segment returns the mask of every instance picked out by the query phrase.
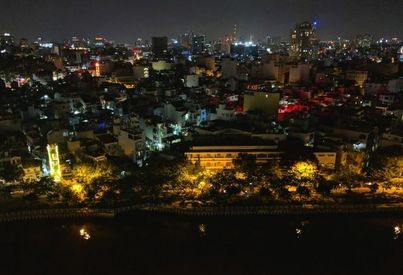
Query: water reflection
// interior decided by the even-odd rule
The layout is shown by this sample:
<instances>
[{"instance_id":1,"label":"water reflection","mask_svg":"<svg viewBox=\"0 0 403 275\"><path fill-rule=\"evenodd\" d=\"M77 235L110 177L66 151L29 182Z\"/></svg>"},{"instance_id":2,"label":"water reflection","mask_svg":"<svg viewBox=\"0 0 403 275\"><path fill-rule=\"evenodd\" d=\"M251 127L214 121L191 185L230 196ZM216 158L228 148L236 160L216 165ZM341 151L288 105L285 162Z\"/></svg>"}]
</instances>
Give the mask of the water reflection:
<instances>
[{"instance_id":1,"label":"water reflection","mask_svg":"<svg viewBox=\"0 0 403 275\"><path fill-rule=\"evenodd\" d=\"M84 274L132 274L134 269L139 274L313 274L323 275L332 270L336 274L403 274L402 256L403 217L380 218L338 217L301 218L283 217L265 217L249 218L237 217L192 219L188 220L181 218L133 215L134 218L118 218L109 220L33 222L24 224L17 223L3 224L0 228L0 238L2 266L0 274L42 274L45 265L50 274L74 274L78 270ZM184 259L179 266L178 259ZM38 241L42 245L38 251ZM316 261L311 261L314 254ZM64 273L60 272L62 265Z\"/></svg>"},{"instance_id":2,"label":"water reflection","mask_svg":"<svg viewBox=\"0 0 403 275\"><path fill-rule=\"evenodd\" d=\"M304 230L304 229L309 223L309 221L300 221L295 230L295 232L297 239L298 239L302 238Z\"/></svg>"},{"instance_id":3,"label":"water reflection","mask_svg":"<svg viewBox=\"0 0 403 275\"><path fill-rule=\"evenodd\" d=\"M402 234L403 228L401 225L398 225L394 227L394 240L395 240L399 239L401 234Z\"/></svg>"},{"instance_id":4,"label":"water reflection","mask_svg":"<svg viewBox=\"0 0 403 275\"><path fill-rule=\"evenodd\" d=\"M302 235L302 231L303 233L302 228L296 228L295 232L296 230L296 235L298 239L300 239Z\"/></svg>"},{"instance_id":5,"label":"water reflection","mask_svg":"<svg viewBox=\"0 0 403 275\"><path fill-rule=\"evenodd\" d=\"M90 235L85 228L81 228L79 232L80 233L80 237L85 240L89 240L91 237Z\"/></svg>"},{"instance_id":6,"label":"water reflection","mask_svg":"<svg viewBox=\"0 0 403 275\"><path fill-rule=\"evenodd\" d=\"M205 238L207 234L207 228L206 224L199 224L198 226L199 234L201 238Z\"/></svg>"}]
</instances>

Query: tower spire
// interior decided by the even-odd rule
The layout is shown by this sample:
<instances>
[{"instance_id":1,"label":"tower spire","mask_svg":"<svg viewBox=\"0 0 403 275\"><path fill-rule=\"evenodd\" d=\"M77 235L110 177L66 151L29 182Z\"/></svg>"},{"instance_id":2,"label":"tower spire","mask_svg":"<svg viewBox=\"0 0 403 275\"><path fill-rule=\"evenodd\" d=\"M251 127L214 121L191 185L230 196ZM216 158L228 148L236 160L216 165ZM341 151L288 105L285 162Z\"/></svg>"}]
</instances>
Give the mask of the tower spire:
<instances>
[{"instance_id":1,"label":"tower spire","mask_svg":"<svg viewBox=\"0 0 403 275\"><path fill-rule=\"evenodd\" d=\"M237 24L234 24L233 33L233 38L234 42L237 42L237 36L238 28Z\"/></svg>"}]
</instances>

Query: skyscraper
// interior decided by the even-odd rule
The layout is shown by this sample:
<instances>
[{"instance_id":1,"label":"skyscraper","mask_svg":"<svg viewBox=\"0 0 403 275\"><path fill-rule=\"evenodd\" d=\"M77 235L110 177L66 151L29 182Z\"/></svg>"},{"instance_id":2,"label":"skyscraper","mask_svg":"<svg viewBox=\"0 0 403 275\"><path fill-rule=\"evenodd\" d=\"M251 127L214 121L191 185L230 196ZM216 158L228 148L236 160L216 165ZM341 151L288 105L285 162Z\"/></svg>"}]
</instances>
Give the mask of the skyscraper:
<instances>
[{"instance_id":1,"label":"skyscraper","mask_svg":"<svg viewBox=\"0 0 403 275\"><path fill-rule=\"evenodd\" d=\"M25 38L21 38L20 41L19 45L20 49L28 49L30 47L29 42L29 40Z\"/></svg>"},{"instance_id":2,"label":"skyscraper","mask_svg":"<svg viewBox=\"0 0 403 275\"><path fill-rule=\"evenodd\" d=\"M297 58L309 59L313 53L314 43L316 39L314 23L313 25L309 22L303 22L296 25L295 29L291 32L290 43L290 56Z\"/></svg>"},{"instance_id":3,"label":"skyscraper","mask_svg":"<svg viewBox=\"0 0 403 275\"><path fill-rule=\"evenodd\" d=\"M204 53L205 51L205 35L201 34L194 34L192 37L192 54L196 55L200 55Z\"/></svg>"},{"instance_id":4,"label":"skyscraper","mask_svg":"<svg viewBox=\"0 0 403 275\"><path fill-rule=\"evenodd\" d=\"M371 35L369 34L359 34L361 35L357 35L355 41L356 47L361 48L370 48L373 41L373 39Z\"/></svg>"},{"instance_id":5,"label":"skyscraper","mask_svg":"<svg viewBox=\"0 0 403 275\"><path fill-rule=\"evenodd\" d=\"M167 53L168 47L168 38L166 37L152 37L152 50L153 54L157 57L160 57Z\"/></svg>"},{"instance_id":6,"label":"skyscraper","mask_svg":"<svg viewBox=\"0 0 403 275\"><path fill-rule=\"evenodd\" d=\"M10 46L14 46L15 42L15 40L14 36L9 33L4 33L4 34L0 36L0 44L2 47L7 45Z\"/></svg>"},{"instance_id":7,"label":"skyscraper","mask_svg":"<svg viewBox=\"0 0 403 275\"><path fill-rule=\"evenodd\" d=\"M6 52L10 53L15 45L15 40L14 36L13 36L9 33L5 33L2 35L0 35L0 53L4 53Z\"/></svg>"},{"instance_id":8,"label":"skyscraper","mask_svg":"<svg viewBox=\"0 0 403 275\"><path fill-rule=\"evenodd\" d=\"M191 34L187 33L180 35L179 39L179 43L182 48L186 49L190 49L191 47Z\"/></svg>"},{"instance_id":9,"label":"skyscraper","mask_svg":"<svg viewBox=\"0 0 403 275\"><path fill-rule=\"evenodd\" d=\"M236 42L237 42L238 28L237 24L234 25L233 34L233 41Z\"/></svg>"}]
</instances>

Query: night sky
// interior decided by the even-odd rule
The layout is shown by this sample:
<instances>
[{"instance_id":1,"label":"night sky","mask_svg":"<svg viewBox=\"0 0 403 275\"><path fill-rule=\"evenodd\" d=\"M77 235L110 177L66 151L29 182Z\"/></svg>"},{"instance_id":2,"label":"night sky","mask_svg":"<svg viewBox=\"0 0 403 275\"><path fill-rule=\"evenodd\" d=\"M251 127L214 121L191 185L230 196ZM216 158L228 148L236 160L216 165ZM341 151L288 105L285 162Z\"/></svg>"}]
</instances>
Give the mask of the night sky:
<instances>
[{"instance_id":1,"label":"night sky","mask_svg":"<svg viewBox=\"0 0 403 275\"><path fill-rule=\"evenodd\" d=\"M74 36L85 37L93 37L97 34L118 42L133 42L138 36L147 39L155 35L166 35L174 38L178 34L192 30L206 33L209 39L216 39L226 33L230 33L235 23L239 25L239 34L248 39L252 34L255 38L260 39L268 35L288 37L288 32L297 22L316 19L320 21L319 34L321 39L329 39L339 37L352 38L358 33L370 33L377 37L381 36L390 37L403 37L403 0L216 0L204 0L200 1L188 0L0 0L0 32L12 32L17 38L26 37L31 39L41 36L50 40L60 40Z\"/></svg>"}]
</instances>

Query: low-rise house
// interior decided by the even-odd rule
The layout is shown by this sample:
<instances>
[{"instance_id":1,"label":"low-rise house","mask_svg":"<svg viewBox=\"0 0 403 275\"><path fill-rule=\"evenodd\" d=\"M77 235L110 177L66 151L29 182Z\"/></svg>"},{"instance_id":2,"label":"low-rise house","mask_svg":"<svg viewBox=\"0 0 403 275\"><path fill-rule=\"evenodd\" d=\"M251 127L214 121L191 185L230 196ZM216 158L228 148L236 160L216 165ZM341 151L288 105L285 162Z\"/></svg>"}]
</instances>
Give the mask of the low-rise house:
<instances>
[{"instance_id":1,"label":"low-rise house","mask_svg":"<svg viewBox=\"0 0 403 275\"><path fill-rule=\"evenodd\" d=\"M127 129L121 129L118 138L118 143L122 150L123 150L123 154L130 158L134 161L136 162L140 162L144 159L145 155L145 142L143 134Z\"/></svg>"},{"instance_id":2,"label":"low-rise house","mask_svg":"<svg viewBox=\"0 0 403 275\"><path fill-rule=\"evenodd\" d=\"M31 158L24 158L22 161L23 176L23 181L26 182L35 182L40 180L42 176L42 162L39 160L35 160Z\"/></svg>"},{"instance_id":3,"label":"low-rise house","mask_svg":"<svg viewBox=\"0 0 403 275\"><path fill-rule=\"evenodd\" d=\"M121 151L122 151L118 143L118 141L113 135L109 134L104 134L102 135L98 135L96 138L102 145L104 149L107 154L113 156L117 156L121 155Z\"/></svg>"},{"instance_id":4,"label":"low-rise house","mask_svg":"<svg viewBox=\"0 0 403 275\"><path fill-rule=\"evenodd\" d=\"M318 162L319 167L326 169L330 169L332 170L336 169L337 165L337 152L333 151L323 150L315 150L314 154L316 159Z\"/></svg>"}]
</instances>

